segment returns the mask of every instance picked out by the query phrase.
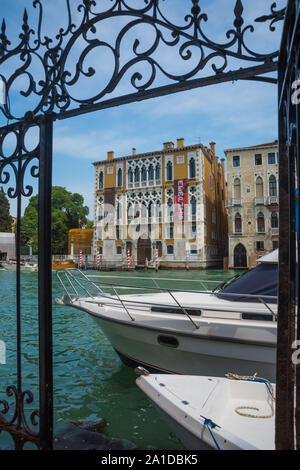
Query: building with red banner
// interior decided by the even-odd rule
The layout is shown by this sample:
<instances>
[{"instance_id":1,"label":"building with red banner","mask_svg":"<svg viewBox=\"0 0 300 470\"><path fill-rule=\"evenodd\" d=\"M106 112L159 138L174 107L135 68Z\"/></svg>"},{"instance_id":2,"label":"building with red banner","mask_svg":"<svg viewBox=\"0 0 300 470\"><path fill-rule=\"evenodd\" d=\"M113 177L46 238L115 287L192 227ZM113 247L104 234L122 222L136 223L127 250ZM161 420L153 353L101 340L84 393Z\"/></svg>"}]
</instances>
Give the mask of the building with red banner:
<instances>
[{"instance_id":1,"label":"building with red banner","mask_svg":"<svg viewBox=\"0 0 300 470\"><path fill-rule=\"evenodd\" d=\"M94 256L100 253L103 267L127 267L130 260L130 267L147 267L201 268L223 266L223 260L227 255L227 219L225 206L226 190L224 158L220 162L215 153L215 145L213 141L208 148L201 144L185 146L182 138L177 140L177 146L172 142L165 142L162 149L145 153L138 154L134 148L129 156L115 157L112 151L108 152L106 160L94 163L95 173Z\"/></svg>"}]
</instances>

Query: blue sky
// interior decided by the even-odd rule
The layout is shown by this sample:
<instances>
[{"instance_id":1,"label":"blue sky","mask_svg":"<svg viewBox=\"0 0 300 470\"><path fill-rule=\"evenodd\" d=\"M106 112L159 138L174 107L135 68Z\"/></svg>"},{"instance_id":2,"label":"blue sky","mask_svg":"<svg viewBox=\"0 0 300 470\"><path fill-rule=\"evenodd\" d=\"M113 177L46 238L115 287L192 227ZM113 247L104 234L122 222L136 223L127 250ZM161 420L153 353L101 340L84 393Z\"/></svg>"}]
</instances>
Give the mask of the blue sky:
<instances>
[{"instance_id":1,"label":"blue sky","mask_svg":"<svg viewBox=\"0 0 300 470\"><path fill-rule=\"evenodd\" d=\"M224 149L272 141L277 138L277 86L268 84L241 81L206 87L109 109L61 121L56 121L54 125L54 149L53 184L63 186L73 192L81 193L90 209L89 218L93 218L93 186L94 168L91 162L106 159L107 151L114 150L116 156L129 155L134 146L138 153L161 149L163 142L170 140L176 142L176 138L183 137L187 145L201 142L206 146L212 141L216 141L216 152L219 157L224 157ZM234 0L200 0L199 4L204 12L208 13L208 20L205 26L205 33L216 42L227 42L225 34L232 27ZM32 0L1 0L1 15L5 17L8 37L13 38L20 33L24 7L28 8L29 22L35 29L37 18L37 9L32 8ZM275 34L270 32L267 24L254 23L257 33L248 32L246 37L251 47L258 52L272 52L280 47L281 23L277 26ZM47 18L43 33L53 36L63 24L65 0L42 0ZM97 79L85 79L76 90L79 96L85 96L99 88L99 84L105 83L111 69L112 61L109 53L104 52L101 57L101 62L97 70ZM244 25L253 24L253 19L261 15L270 13L271 0L244 0ZM182 24L184 13L189 13L191 0L166 0L163 4L164 11L172 20ZM167 69L174 72L178 62L173 52L162 48L157 56ZM101 34L104 39L112 38L120 23L115 22L111 24L104 23ZM152 32L146 27L134 35L140 34L141 46L151 44ZM24 104L19 95L18 88L22 84L16 84L13 96L13 104L23 110ZM124 60L129 56L135 36L128 37L124 53ZM125 77L115 94L132 91ZM129 5L141 5L141 0L127 0ZM11 201L11 215L16 215L15 201ZM285 5L285 0L277 1L277 9ZM72 7L78 6L81 0L71 0ZM204 71L208 76L212 73L209 65ZM92 66L97 58L91 55L89 59ZM6 121L0 115L0 125L5 125ZM109 0L103 0L102 5L109 5ZM1 66L0 73L6 73ZM158 84L163 83L158 76ZM187 68L187 60L183 65Z\"/></svg>"}]
</instances>

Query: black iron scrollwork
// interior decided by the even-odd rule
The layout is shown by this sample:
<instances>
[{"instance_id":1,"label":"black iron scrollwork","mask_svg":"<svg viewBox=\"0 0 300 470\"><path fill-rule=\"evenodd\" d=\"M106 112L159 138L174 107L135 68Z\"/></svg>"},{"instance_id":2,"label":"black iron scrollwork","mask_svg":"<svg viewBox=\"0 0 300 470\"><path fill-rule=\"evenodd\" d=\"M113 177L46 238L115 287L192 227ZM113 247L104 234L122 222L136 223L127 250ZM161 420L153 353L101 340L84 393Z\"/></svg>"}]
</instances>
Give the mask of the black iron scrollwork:
<instances>
[{"instance_id":1,"label":"black iron scrollwork","mask_svg":"<svg viewBox=\"0 0 300 470\"><path fill-rule=\"evenodd\" d=\"M16 450L22 450L24 446L28 441L34 444L39 448L39 433L32 430L27 421L25 414L24 405L26 401L27 406L33 402L33 396L31 392L27 390L23 392L18 391L17 387L12 385L7 387L6 394L8 398L14 397L14 407L12 417L8 417L10 410L9 404L7 400L1 400L0 405L3 409L0 409L0 433L3 431L7 432L12 436ZM30 415L31 426L34 427L38 425L37 419L39 415L39 411L33 411Z\"/></svg>"},{"instance_id":2,"label":"black iron scrollwork","mask_svg":"<svg viewBox=\"0 0 300 470\"><path fill-rule=\"evenodd\" d=\"M274 24L280 21L284 20L285 12L286 12L286 8L284 8L279 10L275 10L277 6L277 5L275 1L271 6L271 14L269 15L265 15L256 19L255 21L258 22L263 22L270 21L269 29L272 31L276 31L275 30Z\"/></svg>"},{"instance_id":3,"label":"black iron scrollwork","mask_svg":"<svg viewBox=\"0 0 300 470\"><path fill-rule=\"evenodd\" d=\"M13 199L19 196L30 197L33 192L33 186L23 183L29 170L31 177L36 178L39 176L37 162L39 156L38 151L39 150L38 146L30 151L26 148L25 139L26 134L31 126L20 126L12 128L8 126L0 131L0 184L5 185L10 183L13 185L8 188L7 193L8 197ZM16 143L15 148L11 154L7 155L3 148L5 139L14 135ZM12 182L12 174L15 180Z\"/></svg>"},{"instance_id":4,"label":"black iron scrollwork","mask_svg":"<svg viewBox=\"0 0 300 470\"><path fill-rule=\"evenodd\" d=\"M10 434L14 441L15 449L23 449L24 445L28 442L35 444L39 449L40 441L39 433L31 429L38 425L37 419L39 412L35 411L30 414L31 428L26 418L25 405L33 404L33 395L30 390L22 391L22 370L21 351L22 345L21 336L21 304L20 263L20 251L21 201L22 197L30 197L33 192L33 186L30 184L26 184L27 177L35 178L39 178L39 167L40 151L39 138L31 150L27 148L26 139L27 134L32 127L36 126L39 131L38 119L34 119L31 115L32 120L27 119L10 125L0 129L0 185L9 185L7 195L11 198L17 199L17 210L16 253L17 264L16 271L16 303L17 325L17 386L11 385L6 388L6 395L8 399L0 399L0 434L4 431ZM14 137L15 144L10 146L6 146L5 142L8 137ZM14 404L10 406L9 399L14 398Z\"/></svg>"},{"instance_id":5,"label":"black iron scrollwork","mask_svg":"<svg viewBox=\"0 0 300 470\"><path fill-rule=\"evenodd\" d=\"M164 0L142 0L139 8L129 6L130 0L111 0L111 5L105 7L95 0L81 0L77 7L75 22L74 17L74 1L71 8L70 0L65 0L67 15L67 25L59 30L54 39L43 35L43 6L41 0L34 0L33 5L38 11L39 16L37 29L33 30L29 25L27 12L25 9L19 44L13 48L7 36L5 20L2 22L0 38L0 77L5 85L7 98L15 82L20 77L26 77L29 86L20 93L25 98L31 96L37 99L36 105L31 110L33 114L54 112L62 114L71 109L89 107L105 98L109 99L111 93L115 91L123 78L129 74L129 82L133 89L133 93L141 95L152 88L159 75L173 85L180 84L197 77L200 72L210 65L216 79L228 70L228 58L243 60L263 67L249 78L255 78L257 74L275 70L278 56L278 50L268 54L257 53L246 45L246 33L255 31L252 25L244 25L242 0L235 1L233 28L226 32L227 43L216 43L206 35L203 27L208 21L208 15L202 12L199 0L191 0L191 8L186 14L183 25L176 25L166 17L161 6ZM111 52L112 60L110 77L105 84L100 86L92 96L83 99L75 96L75 87L81 78L97 77L94 66L85 66L91 53L105 51ZM172 73L156 56L161 47L169 48L177 46L178 62L183 61L189 70L181 74ZM123 60L122 53L127 34L142 26L151 29L152 38L150 46L143 47L140 40L136 38L130 52L132 56L129 60ZM120 28L114 40L108 41L101 37L101 26L108 20L126 20L126 25ZM261 22L271 20L270 29L274 30L274 23L283 18L284 10L276 11L276 2L271 7L271 14L255 20ZM18 58L21 64L9 78L4 72L6 63L13 58ZM7 119L23 119L10 108L8 101L0 107ZM33 62L38 63L41 71L38 80L31 72ZM74 70L70 69L69 62L76 50L78 57Z\"/></svg>"}]
</instances>

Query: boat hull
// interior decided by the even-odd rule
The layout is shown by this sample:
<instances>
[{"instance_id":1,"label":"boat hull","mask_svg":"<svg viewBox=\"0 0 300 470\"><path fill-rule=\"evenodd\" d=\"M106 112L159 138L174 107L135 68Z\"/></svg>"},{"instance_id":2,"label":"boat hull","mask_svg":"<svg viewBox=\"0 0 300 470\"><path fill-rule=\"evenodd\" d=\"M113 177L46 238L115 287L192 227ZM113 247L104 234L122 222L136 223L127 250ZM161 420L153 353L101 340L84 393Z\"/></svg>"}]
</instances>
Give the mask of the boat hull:
<instances>
[{"instance_id":1,"label":"boat hull","mask_svg":"<svg viewBox=\"0 0 300 470\"><path fill-rule=\"evenodd\" d=\"M77 267L77 265L73 263L55 264L55 262L52 266L53 271L54 270L65 269L73 269Z\"/></svg>"},{"instance_id":2,"label":"boat hull","mask_svg":"<svg viewBox=\"0 0 300 470\"><path fill-rule=\"evenodd\" d=\"M167 423L180 440L187 450L204 450L208 449L237 450L274 450L275 445L275 394L276 387L272 383L267 383L262 379L257 380L253 377L246 378L235 376L234 380L229 378L184 376L165 376L153 374L147 375L141 370L142 376L135 380L139 388L144 392L157 408Z\"/></svg>"},{"instance_id":3,"label":"boat hull","mask_svg":"<svg viewBox=\"0 0 300 470\"><path fill-rule=\"evenodd\" d=\"M242 375L248 375L256 373L271 380L275 380L276 372L275 364L276 360L276 349L274 344L259 344L243 341L208 337L179 332L173 332L155 328L144 328L136 323L126 324L108 320L104 318L93 316L94 320L104 333L123 362L130 367L142 366L151 372L194 375L213 375L221 377L230 371ZM161 342L162 337L171 338L176 340L177 347L167 345Z\"/></svg>"},{"instance_id":4,"label":"boat hull","mask_svg":"<svg viewBox=\"0 0 300 470\"><path fill-rule=\"evenodd\" d=\"M21 265L20 268L21 271L24 272L36 272L38 271L38 267L34 266L25 266ZM17 268L16 265L3 265L4 269L8 271L16 271Z\"/></svg>"}]
</instances>

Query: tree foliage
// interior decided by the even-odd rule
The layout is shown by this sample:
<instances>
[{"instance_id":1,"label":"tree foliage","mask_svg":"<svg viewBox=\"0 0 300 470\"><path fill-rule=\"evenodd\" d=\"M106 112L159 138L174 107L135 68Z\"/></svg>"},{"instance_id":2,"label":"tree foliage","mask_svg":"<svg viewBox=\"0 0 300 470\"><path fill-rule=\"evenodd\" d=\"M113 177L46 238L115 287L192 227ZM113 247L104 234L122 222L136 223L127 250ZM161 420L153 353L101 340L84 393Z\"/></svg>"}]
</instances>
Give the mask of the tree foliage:
<instances>
[{"instance_id":1,"label":"tree foliage","mask_svg":"<svg viewBox=\"0 0 300 470\"><path fill-rule=\"evenodd\" d=\"M52 250L54 254L60 254L67 253L68 249L68 231L73 228L78 228L87 223L87 216L89 212L88 207L83 205L84 201L83 196L77 193L71 193L64 188L59 186L54 186L52 189ZM24 215L21 220L21 242L32 247L35 253L38 247L38 195L31 197L28 205L25 210Z\"/></svg>"},{"instance_id":2,"label":"tree foliage","mask_svg":"<svg viewBox=\"0 0 300 470\"><path fill-rule=\"evenodd\" d=\"M12 230L12 224L13 220L11 216L10 215L10 207L9 202L3 189L1 186L0 191L0 232L11 232Z\"/></svg>"}]
</instances>

